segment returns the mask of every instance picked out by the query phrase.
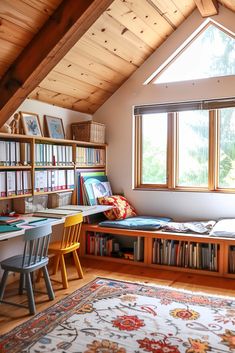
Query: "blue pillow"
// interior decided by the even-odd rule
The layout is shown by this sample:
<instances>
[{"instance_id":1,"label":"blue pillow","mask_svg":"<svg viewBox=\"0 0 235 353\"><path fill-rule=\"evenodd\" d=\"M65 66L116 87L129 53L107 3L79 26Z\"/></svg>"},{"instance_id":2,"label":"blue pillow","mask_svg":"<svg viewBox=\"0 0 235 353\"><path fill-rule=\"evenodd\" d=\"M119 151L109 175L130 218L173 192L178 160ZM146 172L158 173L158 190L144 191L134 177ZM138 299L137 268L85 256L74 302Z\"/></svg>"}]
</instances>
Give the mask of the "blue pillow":
<instances>
[{"instance_id":1,"label":"blue pillow","mask_svg":"<svg viewBox=\"0 0 235 353\"><path fill-rule=\"evenodd\" d=\"M139 216L135 216L137 217L131 217L121 220L115 220L111 221L109 220L103 221L99 223L99 226L103 227L107 227L124 229L145 230L156 230L160 228L166 223L172 220L171 218L161 217Z\"/></svg>"}]
</instances>

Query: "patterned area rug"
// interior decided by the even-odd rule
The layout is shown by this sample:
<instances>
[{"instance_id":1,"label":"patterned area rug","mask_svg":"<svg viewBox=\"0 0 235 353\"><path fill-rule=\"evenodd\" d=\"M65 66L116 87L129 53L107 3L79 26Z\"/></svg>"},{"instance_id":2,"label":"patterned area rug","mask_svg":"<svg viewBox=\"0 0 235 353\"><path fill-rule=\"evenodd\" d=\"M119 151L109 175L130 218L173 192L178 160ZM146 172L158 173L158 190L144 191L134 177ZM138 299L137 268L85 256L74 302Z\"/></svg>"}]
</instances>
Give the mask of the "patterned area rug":
<instances>
[{"instance_id":1,"label":"patterned area rug","mask_svg":"<svg viewBox=\"0 0 235 353\"><path fill-rule=\"evenodd\" d=\"M64 353L125 353L129 352L138 353L150 352L155 353L201 353L212 352L216 353L235 352L235 303L234 299L197 294L161 287L131 283L107 279L98 278L33 318L0 338L0 353L47 353L51 352Z\"/></svg>"}]
</instances>

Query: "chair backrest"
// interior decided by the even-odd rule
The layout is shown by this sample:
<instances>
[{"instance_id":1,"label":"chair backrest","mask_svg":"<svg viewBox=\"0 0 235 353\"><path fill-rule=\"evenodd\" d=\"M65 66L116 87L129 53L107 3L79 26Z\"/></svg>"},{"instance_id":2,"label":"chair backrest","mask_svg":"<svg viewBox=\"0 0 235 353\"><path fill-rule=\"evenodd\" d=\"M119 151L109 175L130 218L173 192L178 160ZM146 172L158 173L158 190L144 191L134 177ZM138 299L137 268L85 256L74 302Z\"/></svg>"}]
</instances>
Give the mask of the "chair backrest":
<instances>
[{"instance_id":1,"label":"chair backrest","mask_svg":"<svg viewBox=\"0 0 235 353\"><path fill-rule=\"evenodd\" d=\"M83 219L82 214L77 214L75 215L69 216L65 219L63 235L61 241L61 248L67 248L79 242L81 227Z\"/></svg>"},{"instance_id":2,"label":"chair backrest","mask_svg":"<svg viewBox=\"0 0 235 353\"><path fill-rule=\"evenodd\" d=\"M40 263L43 259L47 258L48 248L50 237L52 231L50 223L45 225L40 226L33 228L27 229L26 228L24 237L25 243L24 250L22 262L22 267L26 267Z\"/></svg>"}]
</instances>

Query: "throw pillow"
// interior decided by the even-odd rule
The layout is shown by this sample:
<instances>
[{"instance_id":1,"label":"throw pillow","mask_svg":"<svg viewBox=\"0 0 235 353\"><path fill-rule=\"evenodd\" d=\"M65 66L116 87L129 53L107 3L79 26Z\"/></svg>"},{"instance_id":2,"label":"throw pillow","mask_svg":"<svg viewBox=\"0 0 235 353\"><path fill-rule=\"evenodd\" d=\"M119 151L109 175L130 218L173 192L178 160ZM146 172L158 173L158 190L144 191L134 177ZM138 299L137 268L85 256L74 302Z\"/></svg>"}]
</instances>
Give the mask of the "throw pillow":
<instances>
[{"instance_id":1,"label":"throw pillow","mask_svg":"<svg viewBox=\"0 0 235 353\"><path fill-rule=\"evenodd\" d=\"M104 212L105 216L110 220L124 219L130 217L136 216L137 215L136 211L133 206L131 206L127 199L125 197L118 195L112 195L114 196L110 196L102 197L98 198L98 203L101 205L109 205L114 207L110 210Z\"/></svg>"}]
</instances>

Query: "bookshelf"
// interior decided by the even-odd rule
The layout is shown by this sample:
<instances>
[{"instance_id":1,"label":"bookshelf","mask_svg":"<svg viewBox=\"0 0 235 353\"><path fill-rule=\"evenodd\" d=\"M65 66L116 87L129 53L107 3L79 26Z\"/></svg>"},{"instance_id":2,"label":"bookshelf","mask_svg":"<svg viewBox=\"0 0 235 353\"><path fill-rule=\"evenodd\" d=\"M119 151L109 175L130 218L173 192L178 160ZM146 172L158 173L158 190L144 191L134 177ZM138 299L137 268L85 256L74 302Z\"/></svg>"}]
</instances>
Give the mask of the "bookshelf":
<instances>
[{"instance_id":1,"label":"bookshelf","mask_svg":"<svg viewBox=\"0 0 235 353\"><path fill-rule=\"evenodd\" d=\"M147 231L101 227L96 224L83 224L81 236L81 257L96 259L103 261L109 261L141 266L156 268L158 270L167 270L221 277L235 278L235 239L229 238L211 237L207 235L164 232L160 231ZM122 256L118 257L113 252L115 242L122 244L122 239L127 237L133 238L132 245L128 251L134 255L129 258ZM109 246L107 250L100 253L101 243L97 240L97 249L91 248L90 239L91 236L98 239L106 238L105 246ZM141 248L139 250L143 257L137 260L135 253L136 252L135 245L140 238L139 244ZM112 238L112 250L107 243Z\"/></svg>"},{"instance_id":2,"label":"bookshelf","mask_svg":"<svg viewBox=\"0 0 235 353\"><path fill-rule=\"evenodd\" d=\"M4 200L22 197L70 191L75 190L76 180L76 169L85 170L93 168L106 170L106 144L93 143L89 142L60 139L55 139L43 137L0 133L0 200ZM78 160L79 156L84 160Z\"/></svg>"}]
</instances>

